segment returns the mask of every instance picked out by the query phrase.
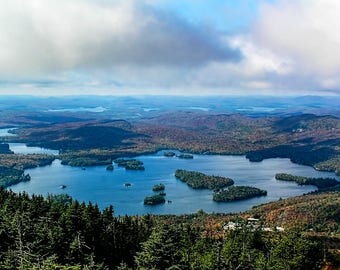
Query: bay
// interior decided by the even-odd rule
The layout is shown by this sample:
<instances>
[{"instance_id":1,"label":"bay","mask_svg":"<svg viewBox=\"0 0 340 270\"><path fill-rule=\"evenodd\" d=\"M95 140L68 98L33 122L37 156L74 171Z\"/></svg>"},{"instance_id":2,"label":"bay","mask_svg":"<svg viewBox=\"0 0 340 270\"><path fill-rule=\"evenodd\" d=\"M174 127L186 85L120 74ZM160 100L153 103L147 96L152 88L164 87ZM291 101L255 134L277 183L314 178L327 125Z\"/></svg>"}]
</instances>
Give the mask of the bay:
<instances>
[{"instance_id":1,"label":"bay","mask_svg":"<svg viewBox=\"0 0 340 270\"><path fill-rule=\"evenodd\" d=\"M59 194L66 193L81 201L96 203L101 209L113 204L116 215L141 215L149 213L154 214L177 214L194 213L201 209L206 212L213 212L234 213L247 210L254 206L283 198L295 196L317 190L312 186L299 186L295 183L275 180L275 173L287 173L310 177L336 177L334 173L316 171L311 167L295 164L288 159L275 158L256 163L250 162L243 156L201 155L194 155L194 159L180 159L176 157L163 157L163 150L155 154L139 156L135 158L144 162L145 171L131 171L115 166L113 171L107 171L105 166L88 167L85 169L62 165L60 160L56 160L50 165L26 170L31 176L31 181L20 183L9 188L16 192L26 191L30 194ZM224 203L217 203L212 200L212 191L206 190L196 190L189 188L186 184L175 178L174 173L176 169L181 169L197 171L212 175L218 175L233 178L236 185L247 185L257 187L268 191L268 195L241 201ZM162 182L165 186L166 199L173 202L154 206L147 206L143 204L144 197L153 194L152 187ZM124 183L131 183L132 187L125 187ZM65 185L66 189L61 189L60 185Z\"/></svg>"},{"instance_id":2,"label":"bay","mask_svg":"<svg viewBox=\"0 0 340 270\"><path fill-rule=\"evenodd\" d=\"M10 150L14 152L16 154L41 154L58 155L60 151L56 150L50 149L45 148L28 146L24 143L8 143L9 145ZM0 137L18 136L16 134L10 133L9 134L9 130L13 130L17 128L6 128L4 129L0 129Z\"/></svg>"},{"instance_id":3,"label":"bay","mask_svg":"<svg viewBox=\"0 0 340 270\"><path fill-rule=\"evenodd\" d=\"M39 154L58 155L60 151L56 150L38 147L28 146L24 143L8 143L9 145L10 150L14 152L16 154Z\"/></svg>"},{"instance_id":4,"label":"bay","mask_svg":"<svg viewBox=\"0 0 340 270\"><path fill-rule=\"evenodd\" d=\"M8 137L15 136L17 135L13 133L9 133L10 130L14 130L17 128L3 128L5 129L0 129L0 137Z\"/></svg>"}]
</instances>

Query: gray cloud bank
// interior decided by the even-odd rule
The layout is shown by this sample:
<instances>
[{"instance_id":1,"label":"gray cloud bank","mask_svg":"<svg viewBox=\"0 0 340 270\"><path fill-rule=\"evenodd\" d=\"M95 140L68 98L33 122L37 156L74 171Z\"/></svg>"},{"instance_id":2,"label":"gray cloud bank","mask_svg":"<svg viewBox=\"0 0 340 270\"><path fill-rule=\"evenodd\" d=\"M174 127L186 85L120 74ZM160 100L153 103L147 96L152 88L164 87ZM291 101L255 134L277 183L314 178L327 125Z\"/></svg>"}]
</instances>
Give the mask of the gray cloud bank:
<instances>
[{"instance_id":1,"label":"gray cloud bank","mask_svg":"<svg viewBox=\"0 0 340 270\"><path fill-rule=\"evenodd\" d=\"M143 0L0 0L0 93L7 93L9 88L22 88L21 93L42 93L46 88L51 94L60 93L95 93L116 94L115 90L124 89L124 93L201 94L340 94L340 15L340 0L278 0L267 4L261 1L258 17L249 27L247 33L243 32L227 35L216 30L213 25L193 24L173 13L157 8L157 1ZM216 10L216 16L229 16L220 10Z\"/></svg>"},{"instance_id":2,"label":"gray cloud bank","mask_svg":"<svg viewBox=\"0 0 340 270\"><path fill-rule=\"evenodd\" d=\"M181 67L186 66L199 66L211 61L236 61L240 59L240 51L231 48L209 29L196 27L177 17L165 12L157 11L150 6L134 1L109 1L72 0L11 0L1 2L0 19L0 73L9 75L28 74L32 72L39 72L80 68L102 68L133 65L142 67L157 66Z\"/></svg>"}]
</instances>

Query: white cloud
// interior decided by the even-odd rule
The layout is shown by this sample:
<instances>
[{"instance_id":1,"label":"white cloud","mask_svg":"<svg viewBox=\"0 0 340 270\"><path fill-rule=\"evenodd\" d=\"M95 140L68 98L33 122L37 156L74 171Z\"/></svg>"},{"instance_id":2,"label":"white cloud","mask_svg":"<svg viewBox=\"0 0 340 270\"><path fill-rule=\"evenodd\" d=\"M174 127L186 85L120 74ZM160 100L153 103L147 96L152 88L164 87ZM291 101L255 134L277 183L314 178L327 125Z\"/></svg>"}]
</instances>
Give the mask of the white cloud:
<instances>
[{"instance_id":1,"label":"white cloud","mask_svg":"<svg viewBox=\"0 0 340 270\"><path fill-rule=\"evenodd\" d=\"M247 87L247 88L256 89L267 89L272 87L272 84L270 82L266 81L248 81L250 82L245 82L241 84Z\"/></svg>"},{"instance_id":2,"label":"white cloud","mask_svg":"<svg viewBox=\"0 0 340 270\"><path fill-rule=\"evenodd\" d=\"M282 94L315 93L340 93L340 31L340 1L333 0L278 0L265 4L266 1L259 1L260 9L258 16L248 28L247 32L240 32L233 35L218 32L223 21L218 19L219 25L201 25L198 20L193 24L185 20L181 11L174 9L170 12L161 8L163 0L11 0L0 0L0 83L5 92L11 87L17 86L24 92L42 88L52 92L59 88L61 94L70 91L118 94L136 92L145 93L192 94L237 94L278 93ZM226 11L216 10L216 16L227 16ZM204 7L204 1L200 1L198 12ZM194 5L195 1L187 1L185 5Z\"/></svg>"},{"instance_id":3,"label":"white cloud","mask_svg":"<svg viewBox=\"0 0 340 270\"><path fill-rule=\"evenodd\" d=\"M192 26L185 21L171 14L156 9L140 1L126 0L109 1L81 0L2 0L0 12L0 75L14 75L71 70L133 66L147 67L158 66L177 67L202 65L212 60L221 61L236 61L239 57L239 53L221 43L218 36L207 29Z\"/></svg>"},{"instance_id":4,"label":"white cloud","mask_svg":"<svg viewBox=\"0 0 340 270\"><path fill-rule=\"evenodd\" d=\"M295 66L301 72L315 73L321 76L339 74L340 68L340 1L334 0L282 0L274 2L276 4L264 4L260 12L260 18L256 26L255 36L259 44L271 50L277 54L288 58L295 62Z\"/></svg>"},{"instance_id":5,"label":"white cloud","mask_svg":"<svg viewBox=\"0 0 340 270\"><path fill-rule=\"evenodd\" d=\"M240 50L243 56L243 60L236 64L231 63L230 65L235 71L248 77L255 76L260 76L267 73L275 73L283 75L290 72L290 60L279 56L273 53L265 47L258 46L250 37L245 35L246 36L236 36L230 40L231 45Z\"/></svg>"}]
</instances>

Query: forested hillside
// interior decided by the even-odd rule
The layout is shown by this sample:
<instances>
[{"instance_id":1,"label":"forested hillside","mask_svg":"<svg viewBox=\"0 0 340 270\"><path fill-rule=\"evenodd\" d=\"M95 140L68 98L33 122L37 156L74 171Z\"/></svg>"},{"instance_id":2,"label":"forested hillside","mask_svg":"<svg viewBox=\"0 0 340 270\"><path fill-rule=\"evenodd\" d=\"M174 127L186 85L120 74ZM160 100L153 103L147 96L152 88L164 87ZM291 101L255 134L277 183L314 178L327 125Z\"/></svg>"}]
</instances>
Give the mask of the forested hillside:
<instances>
[{"instance_id":1,"label":"forested hillside","mask_svg":"<svg viewBox=\"0 0 340 270\"><path fill-rule=\"evenodd\" d=\"M324 234L322 238L305 232L306 227L282 224L286 228L284 232L269 230L274 222L272 213L279 205L288 205L290 210L295 207L294 199L259 207L252 211L259 220L256 224L247 222L248 212L238 216L228 215L208 215L202 212L193 215L175 216L148 216L137 217L133 216L115 217L113 207L100 211L96 205L80 203L65 195L50 196L46 199L40 196L30 197L26 194L18 194L0 189L0 269L181 269L288 269L319 269L323 266L333 269L340 266L340 259L337 253L339 249L339 231L337 227L339 216L336 212L339 208L339 192L325 193L305 196L305 201L312 197L312 214L316 208L320 210L323 215L315 219L315 223L323 220L329 234ZM301 198L295 198L298 211L301 211ZM303 210L307 212L311 209L306 203ZM327 197L327 206L323 206Z\"/></svg>"},{"instance_id":2,"label":"forested hillside","mask_svg":"<svg viewBox=\"0 0 340 270\"><path fill-rule=\"evenodd\" d=\"M263 159L276 157L289 158L294 162L311 166L322 170L339 171L340 143L340 119L333 116L318 116L310 114L305 114L287 117L263 117L255 118L237 114L216 114L185 112L178 112L174 113L161 114L148 119L139 119L134 121L97 119L77 122L73 121L62 123L31 123L29 127L21 128L16 130L18 136L6 137L6 141L26 142L30 145L62 150L60 157L66 165L83 166L109 164L113 159L124 156L133 156L143 153L155 152L160 149L171 148L194 153L239 154L245 154L250 161L262 161Z\"/></svg>"}]
</instances>

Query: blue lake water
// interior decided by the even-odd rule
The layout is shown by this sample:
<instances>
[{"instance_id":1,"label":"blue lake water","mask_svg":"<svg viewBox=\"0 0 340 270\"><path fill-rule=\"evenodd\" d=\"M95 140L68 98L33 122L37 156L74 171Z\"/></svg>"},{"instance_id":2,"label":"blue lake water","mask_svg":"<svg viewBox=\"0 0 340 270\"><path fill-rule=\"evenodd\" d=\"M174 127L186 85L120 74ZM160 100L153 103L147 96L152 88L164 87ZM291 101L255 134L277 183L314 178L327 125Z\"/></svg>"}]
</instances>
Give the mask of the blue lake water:
<instances>
[{"instance_id":1,"label":"blue lake water","mask_svg":"<svg viewBox=\"0 0 340 270\"><path fill-rule=\"evenodd\" d=\"M41 154L58 155L60 151L56 150L43 148L37 147L28 146L24 143L8 143L9 145L10 150L14 152L16 154Z\"/></svg>"},{"instance_id":2,"label":"blue lake water","mask_svg":"<svg viewBox=\"0 0 340 270\"><path fill-rule=\"evenodd\" d=\"M9 130L14 130L17 128L7 128L3 129L0 129L0 137L16 136L16 134L10 133L9 134Z\"/></svg>"},{"instance_id":3,"label":"blue lake water","mask_svg":"<svg viewBox=\"0 0 340 270\"><path fill-rule=\"evenodd\" d=\"M192 213L201 209L209 213L214 212L234 213L250 209L253 206L284 198L295 196L315 190L314 186L299 186L294 182L277 181L274 177L276 173L290 173L296 175L312 177L332 177L336 178L334 173L316 171L310 167L291 163L289 159L270 159L257 163L250 162L243 156L198 155L194 155L194 159L181 159L174 157L164 157L162 151L155 154L136 157L145 163L145 171L128 171L115 165L114 171L107 171L105 166L89 167L84 170L78 167L63 166L59 160L54 160L53 165L26 170L31 176L31 181L20 183L10 188L14 191L47 195L49 193L57 194L66 193L81 201L97 203L102 208L113 205L116 215L140 215L148 213L157 214L175 214ZM245 185L254 186L268 191L268 195L261 197L241 201L225 203L217 203L212 200L212 191L206 190L193 190L173 176L176 169L182 169L198 171L211 175L225 176L234 179L236 185ZM144 197L153 194L152 187L160 183L165 184L166 199L173 202L154 206L147 206L143 204ZM123 183L131 183L132 187L126 188ZM66 185L66 189L60 189L60 185Z\"/></svg>"},{"instance_id":4,"label":"blue lake water","mask_svg":"<svg viewBox=\"0 0 340 270\"><path fill-rule=\"evenodd\" d=\"M24 143L8 143L9 145L10 150L14 152L16 154L41 154L58 155L60 151L56 150L48 149L45 148L28 146ZM10 133L7 131L17 129L15 128L7 128L5 129L0 129L0 137L17 136L16 134Z\"/></svg>"}]
</instances>

